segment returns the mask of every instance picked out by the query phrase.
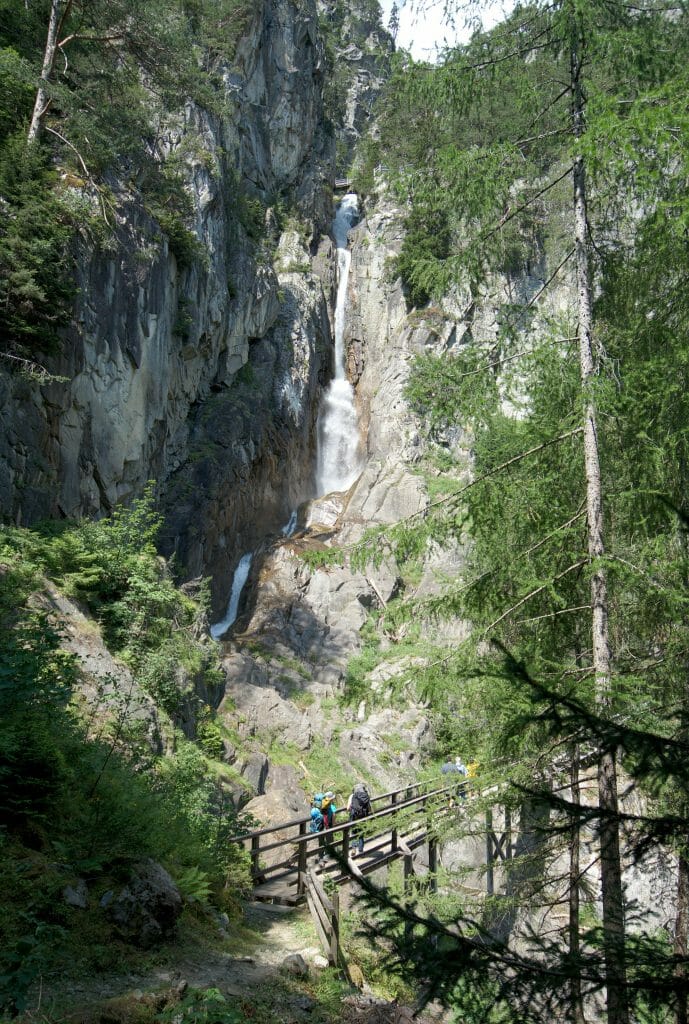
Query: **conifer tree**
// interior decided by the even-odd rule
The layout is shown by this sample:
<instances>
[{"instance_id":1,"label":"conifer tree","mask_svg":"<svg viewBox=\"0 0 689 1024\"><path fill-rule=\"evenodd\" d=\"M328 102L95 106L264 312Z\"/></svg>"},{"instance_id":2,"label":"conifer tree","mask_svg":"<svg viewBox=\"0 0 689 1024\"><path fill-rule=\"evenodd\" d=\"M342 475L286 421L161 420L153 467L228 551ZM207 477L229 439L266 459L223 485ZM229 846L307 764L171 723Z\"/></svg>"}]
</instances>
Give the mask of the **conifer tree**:
<instances>
[{"instance_id":1,"label":"conifer tree","mask_svg":"<svg viewBox=\"0 0 689 1024\"><path fill-rule=\"evenodd\" d=\"M600 403L610 389L603 343L594 317L592 274L611 238L601 212L609 200L601 188L601 168L615 166L615 189L622 174L646 181L657 179L651 170L658 158L652 143L636 157L633 173L608 147L592 155L590 138L601 139L613 111L619 128L624 119L619 109L661 103L662 116L672 117L678 65L674 57L662 67L651 57L661 41L684 39L684 23L656 5L627 5L564 2L518 10L503 29L479 37L437 71L413 68L406 78L410 90L453 110L438 117L444 125L479 117L508 81L516 100L512 103L513 123L484 124L489 140L448 143L429 169L401 167L401 193L413 177L414 200L445 197L445 209L454 220L455 242L447 259L425 252L406 262L410 283L437 295L455 280L469 281L475 292L488 267L506 270L510 230L525 238L532 210L556 196L568 177L572 184L568 234L561 263L552 271L553 277L572 259L576 273L575 329L547 339L551 359L563 369L569 338L576 337L579 355L578 383L570 395L568 430L553 431L557 418L549 420L550 437L501 459L492 456L482 468L492 476L502 469L535 465L542 471L545 447L570 448L574 434L582 440L583 479L565 525L531 516L559 536L571 539L586 509L585 557L570 557L562 569L544 567L537 585L503 572L517 592L503 596L503 610L487 622L485 635L494 638L496 625L515 621L515 612L548 596L541 613L530 616L536 621L568 615L585 605L590 613L589 638L581 645L571 629L565 651L588 664L599 715L613 714L621 695L613 672L608 577L611 554L606 550L603 511L604 471L601 467ZM605 975L609 1022L628 1022L624 906L620 864L615 745L600 744L598 767L598 827L601 855ZM421 405L442 423L467 414L462 377L479 374L480 364L470 368L467 361L455 369L456 402L447 394L448 368L423 363L411 390ZM523 348L536 348L513 324L498 340L497 353L483 369L505 374L505 358L528 368ZM475 608L497 603L484 592L499 582L500 572L489 571L487 585L472 587ZM567 600L563 597L575 574L589 577L590 597ZM531 631L531 655L541 642L526 625L513 625L506 641L523 644ZM619 135L632 144L650 124L627 122ZM435 534L447 533L452 510L466 493L435 511L444 513ZM554 553L546 531L539 537L533 533L520 552L541 546ZM589 209L588 172L591 163L596 171L596 213ZM487 444L496 444L496 425L505 420L495 410L486 432ZM549 630L550 654L539 653L540 664L555 656L558 629ZM467 609L466 595L445 601L445 609ZM471 501L471 525L475 536L482 514ZM529 382L531 421L535 424L533 373ZM659 187L645 201L656 208L662 199ZM683 169L683 159L676 153L673 171ZM408 531L397 534L408 545Z\"/></svg>"}]
</instances>

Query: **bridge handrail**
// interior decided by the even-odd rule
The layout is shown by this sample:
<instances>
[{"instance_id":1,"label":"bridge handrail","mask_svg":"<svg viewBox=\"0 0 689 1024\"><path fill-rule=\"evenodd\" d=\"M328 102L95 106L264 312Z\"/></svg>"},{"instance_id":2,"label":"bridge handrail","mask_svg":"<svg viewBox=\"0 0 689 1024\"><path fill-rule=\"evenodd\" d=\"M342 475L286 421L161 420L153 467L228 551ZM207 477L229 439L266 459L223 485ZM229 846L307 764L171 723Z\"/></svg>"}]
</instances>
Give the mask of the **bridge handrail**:
<instances>
[{"instance_id":1,"label":"bridge handrail","mask_svg":"<svg viewBox=\"0 0 689 1024\"><path fill-rule=\"evenodd\" d=\"M266 835L309 822L311 817L307 816L291 819L272 826L246 832L228 838L227 842L241 842ZM401 793L406 793L431 784L422 782L408 785L371 798L372 805L381 801L386 800ZM336 812L336 816L347 813L346 808L341 808ZM403 803L391 805L397 808L401 807ZM456 782L454 785L446 788L456 788ZM261 847L265 850L270 847Z\"/></svg>"},{"instance_id":2,"label":"bridge handrail","mask_svg":"<svg viewBox=\"0 0 689 1024\"><path fill-rule=\"evenodd\" d=\"M297 845L310 839L331 835L341 832L351 826L360 827L367 823L377 819L388 817L412 806L424 803L431 797L449 792L456 792L457 784L429 791L421 795L399 803L391 804L379 811L371 813L364 818L353 821L348 820L344 823L316 833L308 833L283 840L271 846L261 847L261 852L287 844Z\"/></svg>"},{"instance_id":3,"label":"bridge handrail","mask_svg":"<svg viewBox=\"0 0 689 1024\"><path fill-rule=\"evenodd\" d=\"M446 794L456 794L457 784L453 784L436 788L401 802L395 802L357 821L347 820L328 829L313 833L307 832L305 822L299 821L299 832L264 846L260 845L260 836L255 834L251 839L252 876L266 879L284 872L297 856L300 880L309 858L314 857L324 849L342 846L345 856L348 849L352 829L365 828L368 845L386 835L386 829L372 832L366 823L395 816L400 812L417 807L424 811L429 802ZM269 865L260 865L259 858L269 852L288 847L293 851L289 857ZM397 828L393 827L390 839L394 848L397 842Z\"/></svg>"}]
</instances>

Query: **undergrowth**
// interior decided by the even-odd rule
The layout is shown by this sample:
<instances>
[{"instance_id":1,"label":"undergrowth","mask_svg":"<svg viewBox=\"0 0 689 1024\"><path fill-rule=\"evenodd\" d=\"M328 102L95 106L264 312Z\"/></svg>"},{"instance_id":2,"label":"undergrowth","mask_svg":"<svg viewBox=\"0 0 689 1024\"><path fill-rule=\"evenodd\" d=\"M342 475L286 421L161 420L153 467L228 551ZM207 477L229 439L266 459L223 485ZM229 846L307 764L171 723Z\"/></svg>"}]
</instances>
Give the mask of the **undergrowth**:
<instances>
[{"instance_id":1,"label":"undergrowth","mask_svg":"<svg viewBox=\"0 0 689 1024\"><path fill-rule=\"evenodd\" d=\"M96 971L118 966L120 944L98 902L106 891L122 886L136 862L150 858L163 864L180 883L190 901L234 912L249 879L244 854L227 840L244 826L211 769L223 743L210 708L203 708L198 745L171 731L169 754L160 756L154 716L137 716L132 709L132 685L143 684L173 715L178 703L191 701L188 681L177 694L175 672L182 666L210 686L220 682L215 655L190 633L200 608L176 589L169 568L154 550L158 522L150 492L140 501L99 522L52 524L31 530L8 527L0 530L0 991L0 1010L12 1015L24 1011L34 979L64 962L69 967ZM96 619L112 650L131 667L134 676L106 676L88 701L80 688L82 669L77 657L65 648L53 597L46 597L46 578L75 598ZM91 911L76 911L63 900L64 886L85 883Z\"/></svg>"}]
</instances>

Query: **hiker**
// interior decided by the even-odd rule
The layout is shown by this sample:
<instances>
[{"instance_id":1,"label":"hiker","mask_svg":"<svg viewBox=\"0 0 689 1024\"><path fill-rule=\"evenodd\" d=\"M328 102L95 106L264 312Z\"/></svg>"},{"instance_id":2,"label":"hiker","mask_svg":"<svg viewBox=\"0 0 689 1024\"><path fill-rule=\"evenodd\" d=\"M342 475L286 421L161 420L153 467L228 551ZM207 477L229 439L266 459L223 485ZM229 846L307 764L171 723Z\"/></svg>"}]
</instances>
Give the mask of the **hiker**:
<instances>
[{"instance_id":1,"label":"hiker","mask_svg":"<svg viewBox=\"0 0 689 1024\"><path fill-rule=\"evenodd\" d=\"M310 812L310 818L308 830L312 834L323 833L325 826L325 819L320 809L315 803L315 796L314 803ZM324 837L320 837L318 844L319 849L318 856L318 861L320 865L325 857L324 842Z\"/></svg>"},{"instance_id":2,"label":"hiker","mask_svg":"<svg viewBox=\"0 0 689 1024\"><path fill-rule=\"evenodd\" d=\"M313 806L310 813L309 832L312 833L317 833L324 830L324 816L318 808Z\"/></svg>"},{"instance_id":3,"label":"hiker","mask_svg":"<svg viewBox=\"0 0 689 1024\"><path fill-rule=\"evenodd\" d=\"M320 831L325 831L333 827L335 815L337 810L335 803L335 793L332 791L318 792L314 794L312 805L314 810L317 810L321 817L323 823L321 827ZM322 861L325 855L325 845L329 846L332 842L332 837L324 837L320 842L321 851L318 859Z\"/></svg>"},{"instance_id":4,"label":"hiker","mask_svg":"<svg viewBox=\"0 0 689 1024\"><path fill-rule=\"evenodd\" d=\"M326 829L332 828L334 824L334 818L337 811L335 804L335 793L332 791L318 792L314 794L312 806L318 809L323 816L325 822L324 827Z\"/></svg>"},{"instance_id":5,"label":"hiker","mask_svg":"<svg viewBox=\"0 0 689 1024\"><path fill-rule=\"evenodd\" d=\"M335 804L335 793L332 791L326 791L323 795L321 806L321 812L323 813L325 821L325 828L329 829L333 827L335 822L335 815L337 811L337 808Z\"/></svg>"},{"instance_id":6,"label":"hiker","mask_svg":"<svg viewBox=\"0 0 689 1024\"><path fill-rule=\"evenodd\" d=\"M443 775L455 773L461 775L463 780L467 778L468 774L468 770L461 757L457 756L454 761L449 761L443 764L440 771ZM461 799L466 799L466 782L462 781L457 788L457 796ZM454 801L450 795L449 806L454 806Z\"/></svg>"},{"instance_id":7,"label":"hiker","mask_svg":"<svg viewBox=\"0 0 689 1024\"><path fill-rule=\"evenodd\" d=\"M362 819L371 813L371 803L369 794L364 783L359 782L354 787L347 801L347 807L350 821L356 821ZM363 854L364 840L361 830L357 829L351 829L350 836L352 851L351 855L353 859Z\"/></svg>"}]
</instances>

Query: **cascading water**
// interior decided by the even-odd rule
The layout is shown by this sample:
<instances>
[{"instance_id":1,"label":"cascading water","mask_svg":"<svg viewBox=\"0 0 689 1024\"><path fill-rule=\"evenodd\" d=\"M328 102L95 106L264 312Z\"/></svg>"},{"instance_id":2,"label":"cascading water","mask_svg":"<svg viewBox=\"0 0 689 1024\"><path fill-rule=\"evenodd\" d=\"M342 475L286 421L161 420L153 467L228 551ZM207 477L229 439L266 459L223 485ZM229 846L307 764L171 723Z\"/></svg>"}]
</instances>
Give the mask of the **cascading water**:
<instances>
[{"instance_id":1,"label":"cascading water","mask_svg":"<svg viewBox=\"0 0 689 1024\"><path fill-rule=\"evenodd\" d=\"M344 360L344 326L347 291L351 254L347 246L347 235L358 214L357 196L351 193L344 196L337 210L333 228L338 255L338 284L335 315L335 375L324 398L318 421L318 442L316 484L318 494L347 490L362 470L359 450L359 435L353 388L346 378Z\"/></svg>"},{"instance_id":2,"label":"cascading water","mask_svg":"<svg viewBox=\"0 0 689 1024\"><path fill-rule=\"evenodd\" d=\"M241 558L234 573L230 597L225 617L219 622L210 626L210 632L213 639L219 639L234 623L237 617L239 602L242 590L247 580L252 560L252 553L248 553Z\"/></svg>"},{"instance_id":3,"label":"cascading water","mask_svg":"<svg viewBox=\"0 0 689 1024\"><path fill-rule=\"evenodd\" d=\"M296 510L293 510L290 515L288 522L282 527L281 531L282 535L288 538L294 534L297 524L298 518L298 514Z\"/></svg>"},{"instance_id":4,"label":"cascading water","mask_svg":"<svg viewBox=\"0 0 689 1024\"><path fill-rule=\"evenodd\" d=\"M333 227L338 256L338 284L335 315L335 375L324 398L318 420L318 445L316 482L319 494L347 490L361 471L361 461L359 453L359 435L353 388L345 377L344 356L344 331L345 307L351 254L347 246L348 232L359 214L356 194L346 194L338 207ZM225 618L210 627L211 636L216 640L221 638L234 623L237 617L240 598L250 570L253 553L247 553L240 560L234 573L230 597ZM297 527L297 512L293 511L280 532L286 537L291 537Z\"/></svg>"}]
</instances>

